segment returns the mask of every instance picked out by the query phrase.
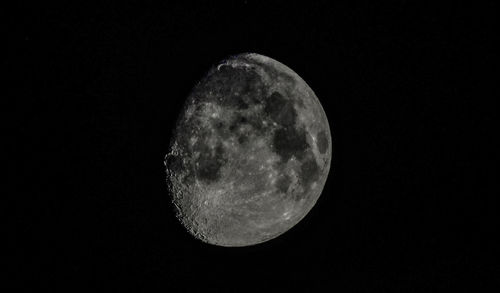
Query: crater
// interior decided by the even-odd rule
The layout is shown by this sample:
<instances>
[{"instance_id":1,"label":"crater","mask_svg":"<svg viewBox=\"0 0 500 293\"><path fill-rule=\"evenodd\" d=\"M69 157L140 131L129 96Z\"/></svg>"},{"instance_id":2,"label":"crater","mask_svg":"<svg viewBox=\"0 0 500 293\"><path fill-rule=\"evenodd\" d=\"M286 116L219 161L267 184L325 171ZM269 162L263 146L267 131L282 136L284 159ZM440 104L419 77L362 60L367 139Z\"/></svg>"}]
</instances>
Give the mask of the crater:
<instances>
[{"instance_id":1,"label":"crater","mask_svg":"<svg viewBox=\"0 0 500 293\"><path fill-rule=\"evenodd\" d=\"M232 132L237 132L240 127L248 122L247 118L245 116L239 115L233 120L233 121L231 125L229 126L229 130Z\"/></svg>"},{"instance_id":2,"label":"crater","mask_svg":"<svg viewBox=\"0 0 500 293\"><path fill-rule=\"evenodd\" d=\"M169 171L173 174L180 172L184 169L184 166L183 161L179 156L175 155L167 155L165 159L165 164Z\"/></svg>"},{"instance_id":3,"label":"crater","mask_svg":"<svg viewBox=\"0 0 500 293\"><path fill-rule=\"evenodd\" d=\"M243 144L247 142L248 140L248 136L245 134L243 133L239 135L238 139L237 139L239 144Z\"/></svg>"}]
</instances>

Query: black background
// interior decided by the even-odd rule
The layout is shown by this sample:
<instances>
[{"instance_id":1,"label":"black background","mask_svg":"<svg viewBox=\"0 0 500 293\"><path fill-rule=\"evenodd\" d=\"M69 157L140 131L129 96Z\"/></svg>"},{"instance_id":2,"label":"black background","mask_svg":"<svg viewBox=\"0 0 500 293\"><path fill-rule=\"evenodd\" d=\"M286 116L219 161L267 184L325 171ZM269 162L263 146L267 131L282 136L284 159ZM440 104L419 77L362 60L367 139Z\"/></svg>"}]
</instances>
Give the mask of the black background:
<instances>
[{"instance_id":1,"label":"black background","mask_svg":"<svg viewBox=\"0 0 500 293\"><path fill-rule=\"evenodd\" d=\"M492 241L499 228L493 224L498 202L493 193L497 154L493 152L493 81L498 75L493 47L496 4L492 1L474 5L452 2L440 7L418 1L373 1L369 5L341 4L319 1L305 4L234 1L227 6L144 3L20 6L19 14L12 13L5 64L14 89L7 118L15 136L5 142L14 161L15 202L10 206L16 216L8 218L17 231L7 239L14 262L10 268L16 288L33 286L70 292L84 289L143 292L295 291L318 292L441 292L450 288L483 288L493 281L498 286L498 261L494 256L499 242ZM163 159L169 143L172 126L189 91L213 64L230 55L243 52L255 52L274 58L296 71L314 90L327 113L334 141L332 167L322 196L307 217L287 233L264 244L243 248L224 248L204 244L192 238L175 219L166 189Z\"/></svg>"}]
</instances>

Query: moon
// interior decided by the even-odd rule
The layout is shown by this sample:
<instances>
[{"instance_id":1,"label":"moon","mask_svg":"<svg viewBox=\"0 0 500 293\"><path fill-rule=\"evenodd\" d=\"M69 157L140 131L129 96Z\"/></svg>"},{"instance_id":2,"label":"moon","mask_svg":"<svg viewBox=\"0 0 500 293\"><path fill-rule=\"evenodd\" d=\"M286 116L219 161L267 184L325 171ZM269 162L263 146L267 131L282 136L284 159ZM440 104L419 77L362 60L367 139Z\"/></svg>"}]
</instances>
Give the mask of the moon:
<instances>
[{"instance_id":1,"label":"moon","mask_svg":"<svg viewBox=\"0 0 500 293\"><path fill-rule=\"evenodd\" d=\"M328 120L319 100L311 89L299 75L283 64L271 58L256 53L244 53L228 57L211 68L190 93L178 118L165 159L167 185L178 219L194 237L206 243L220 246L233 247L255 245L277 237L290 229L305 217L316 203L324 187L330 168L332 153L332 142Z\"/></svg>"}]
</instances>

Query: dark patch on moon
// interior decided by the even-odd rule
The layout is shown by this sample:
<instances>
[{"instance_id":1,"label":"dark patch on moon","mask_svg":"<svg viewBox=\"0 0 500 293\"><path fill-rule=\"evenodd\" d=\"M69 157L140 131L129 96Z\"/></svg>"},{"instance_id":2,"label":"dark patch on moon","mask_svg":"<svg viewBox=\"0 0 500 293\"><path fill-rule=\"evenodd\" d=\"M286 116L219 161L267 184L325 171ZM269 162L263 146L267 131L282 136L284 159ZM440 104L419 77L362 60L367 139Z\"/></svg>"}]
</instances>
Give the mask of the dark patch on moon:
<instances>
[{"instance_id":1,"label":"dark patch on moon","mask_svg":"<svg viewBox=\"0 0 500 293\"><path fill-rule=\"evenodd\" d=\"M225 125L223 121L219 120L218 120L214 122L214 127L219 130L221 130L225 128Z\"/></svg>"},{"instance_id":2,"label":"dark patch on moon","mask_svg":"<svg viewBox=\"0 0 500 293\"><path fill-rule=\"evenodd\" d=\"M218 144L215 148L216 149L212 149L206 144L202 142L197 144L195 149L200 152L200 155L196 162L196 169L195 167L197 177L201 180L207 182L215 181L220 178L220 172L221 168L227 161L224 150L222 144Z\"/></svg>"},{"instance_id":3,"label":"dark patch on moon","mask_svg":"<svg viewBox=\"0 0 500 293\"><path fill-rule=\"evenodd\" d=\"M282 174L277 180L276 186L281 193L285 193L287 192L289 187L292 182L292 181L289 175L285 174Z\"/></svg>"},{"instance_id":4,"label":"dark patch on moon","mask_svg":"<svg viewBox=\"0 0 500 293\"><path fill-rule=\"evenodd\" d=\"M232 134L233 135L237 136L237 140L239 144L243 144L247 142L251 133L255 132L253 128L252 124L250 124L247 118L242 114L236 116L236 117L232 122L228 129Z\"/></svg>"},{"instance_id":5,"label":"dark patch on moon","mask_svg":"<svg viewBox=\"0 0 500 293\"><path fill-rule=\"evenodd\" d=\"M269 119L277 124L278 128L275 132L273 138L273 146L276 153L280 155L283 161L288 161L293 156L300 160L303 156L303 152L308 148L304 126L295 125L297 120L297 113L293 105L293 101L286 98L279 92L275 91L267 98L265 103L264 112L269 118Z\"/></svg>"},{"instance_id":6,"label":"dark patch on moon","mask_svg":"<svg viewBox=\"0 0 500 293\"><path fill-rule=\"evenodd\" d=\"M303 127L298 128L292 127L284 127L276 130L273 137L273 148L277 154L281 157L282 161L287 161L293 156L300 160L304 155L304 151L308 148L308 144L306 138L306 133Z\"/></svg>"},{"instance_id":7,"label":"dark patch on moon","mask_svg":"<svg viewBox=\"0 0 500 293\"><path fill-rule=\"evenodd\" d=\"M237 138L239 144L243 144L247 142L249 140L248 135L244 134L246 133L242 133L238 136L238 140Z\"/></svg>"},{"instance_id":8,"label":"dark patch on moon","mask_svg":"<svg viewBox=\"0 0 500 293\"><path fill-rule=\"evenodd\" d=\"M230 125L229 130L233 132L240 128L242 126L246 124L247 124L248 121L246 117L240 114L234 119L232 124Z\"/></svg>"},{"instance_id":9,"label":"dark patch on moon","mask_svg":"<svg viewBox=\"0 0 500 293\"><path fill-rule=\"evenodd\" d=\"M311 183L318 179L320 173L320 169L316 162L313 158L309 158L302 163L300 169L300 179L302 182L304 186L309 187Z\"/></svg>"},{"instance_id":10,"label":"dark patch on moon","mask_svg":"<svg viewBox=\"0 0 500 293\"><path fill-rule=\"evenodd\" d=\"M261 113L255 113L247 116L247 121L248 125L250 125L256 133L257 135L261 136L265 134L268 131L269 127L263 124L263 118L261 114Z\"/></svg>"},{"instance_id":11,"label":"dark patch on moon","mask_svg":"<svg viewBox=\"0 0 500 293\"><path fill-rule=\"evenodd\" d=\"M328 141L325 131L320 131L317 135L317 139L316 143L318 148L318 151L322 154L323 154L327 151L328 145Z\"/></svg>"},{"instance_id":12,"label":"dark patch on moon","mask_svg":"<svg viewBox=\"0 0 500 293\"><path fill-rule=\"evenodd\" d=\"M293 106L292 102L284 98L283 95L278 92L273 92L270 97L267 98L265 103L264 112L268 115L271 120L284 127L292 126L295 123L297 115L296 111Z\"/></svg>"},{"instance_id":13,"label":"dark patch on moon","mask_svg":"<svg viewBox=\"0 0 500 293\"><path fill-rule=\"evenodd\" d=\"M219 119L214 119L211 124L213 128L219 137L223 139L228 139L231 135L231 134L228 128L229 128L226 122L226 121Z\"/></svg>"}]
</instances>

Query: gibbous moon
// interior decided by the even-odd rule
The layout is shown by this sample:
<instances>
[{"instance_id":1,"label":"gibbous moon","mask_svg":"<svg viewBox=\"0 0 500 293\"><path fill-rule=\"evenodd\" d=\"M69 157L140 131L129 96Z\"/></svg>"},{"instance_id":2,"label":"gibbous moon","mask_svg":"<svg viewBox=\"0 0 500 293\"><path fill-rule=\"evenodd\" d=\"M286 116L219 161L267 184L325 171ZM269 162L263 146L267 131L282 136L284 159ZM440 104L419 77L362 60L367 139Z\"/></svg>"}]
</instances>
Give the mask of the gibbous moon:
<instances>
[{"instance_id":1,"label":"gibbous moon","mask_svg":"<svg viewBox=\"0 0 500 293\"><path fill-rule=\"evenodd\" d=\"M282 234L298 223L314 206L322 191L329 172L332 152L331 134L326 115L317 97L304 80L284 64L265 56L252 53L246 53L230 57L210 69L189 95L179 116L165 161L168 187L179 220L195 238L208 243L221 246L246 246L265 242Z\"/></svg>"}]
</instances>

